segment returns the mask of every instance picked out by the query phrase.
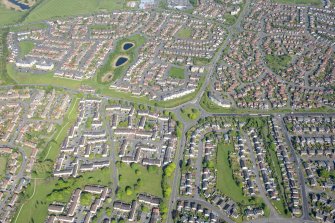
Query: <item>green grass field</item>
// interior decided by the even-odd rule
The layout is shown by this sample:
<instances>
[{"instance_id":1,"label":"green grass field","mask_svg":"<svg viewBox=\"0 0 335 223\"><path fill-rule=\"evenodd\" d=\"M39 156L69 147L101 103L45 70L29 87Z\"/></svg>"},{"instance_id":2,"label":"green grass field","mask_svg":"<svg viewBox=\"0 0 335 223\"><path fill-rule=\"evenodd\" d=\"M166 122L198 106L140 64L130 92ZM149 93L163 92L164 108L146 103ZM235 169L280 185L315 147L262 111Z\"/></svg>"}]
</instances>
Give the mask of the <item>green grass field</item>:
<instances>
[{"instance_id":1,"label":"green grass field","mask_svg":"<svg viewBox=\"0 0 335 223\"><path fill-rule=\"evenodd\" d=\"M0 26L11 24L13 24L17 22L26 12L21 12L13 10L12 10L5 8L5 6L0 3Z\"/></svg>"},{"instance_id":2,"label":"green grass field","mask_svg":"<svg viewBox=\"0 0 335 223\"><path fill-rule=\"evenodd\" d=\"M225 13L224 15L225 23L229 25L232 25L236 22L237 18L236 16L232 15L229 13Z\"/></svg>"},{"instance_id":3,"label":"green grass field","mask_svg":"<svg viewBox=\"0 0 335 223\"><path fill-rule=\"evenodd\" d=\"M80 15L87 14L91 14L102 10L107 11L122 9L125 7L125 0L70 0L72 1L66 0L45 0L32 11L31 11L29 15L25 18L24 23L33 22L44 20L46 20L57 17L63 17Z\"/></svg>"},{"instance_id":4,"label":"green grass field","mask_svg":"<svg viewBox=\"0 0 335 223\"><path fill-rule=\"evenodd\" d=\"M147 193L155 196L162 197L161 181L162 181L162 168L157 168L157 172L151 173L144 167L139 164L137 167L139 171L136 175L135 170L126 164L122 164L122 166L118 168L118 174L121 175L121 179L118 185L123 192L127 186L132 187L132 195L127 195L126 193L122 193L121 200L126 201L124 202L129 202L135 199L138 193ZM136 191L133 187L137 182L137 179L141 179L141 183Z\"/></svg>"},{"instance_id":5,"label":"green grass field","mask_svg":"<svg viewBox=\"0 0 335 223\"><path fill-rule=\"evenodd\" d=\"M52 178L44 180L36 180L36 188L35 185L34 180L32 180L31 185L27 189L26 195L24 201L23 199L24 204L20 212L13 218L12 222L21 223L31 223L44 222L46 219L48 213L47 209L49 204L53 201L68 203L72 193L77 188L82 188L86 185L98 185L106 186L110 185L111 173L110 167L104 169L92 172L88 172L77 178L73 178L69 179L65 182L58 180Z\"/></svg>"},{"instance_id":6,"label":"green grass field","mask_svg":"<svg viewBox=\"0 0 335 223\"><path fill-rule=\"evenodd\" d=\"M269 152L270 160L271 163L269 163L272 170L273 172L274 170L274 175L277 179L277 187L281 196L281 200L279 201L271 201L273 205L276 209L280 215L284 215L285 216L290 217L290 213L284 210L287 209L286 204L284 198L284 190L283 185L282 187L283 181L281 171L281 167L280 167L278 158L275 151L274 145L266 150Z\"/></svg>"},{"instance_id":7,"label":"green grass field","mask_svg":"<svg viewBox=\"0 0 335 223\"><path fill-rule=\"evenodd\" d=\"M0 156L0 179L1 179L5 176L7 163L8 158L5 156Z\"/></svg>"},{"instance_id":8,"label":"green grass field","mask_svg":"<svg viewBox=\"0 0 335 223\"><path fill-rule=\"evenodd\" d=\"M184 69L184 68L175 67L171 67L169 71L169 75L171 78L178 79L183 79L185 78Z\"/></svg>"},{"instance_id":9,"label":"green grass field","mask_svg":"<svg viewBox=\"0 0 335 223\"><path fill-rule=\"evenodd\" d=\"M19 42L19 44L20 51L19 55L21 58L28 54L34 47L34 43L31 41L23 41Z\"/></svg>"},{"instance_id":10,"label":"green grass field","mask_svg":"<svg viewBox=\"0 0 335 223\"><path fill-rule=\"evenodd\" d=\"M291 56L287 55L278 56L272 55L268 54L270 55L266 55L266 60L267 64L271 70L272 69L274 72L278 72L282 70L286 69L291 62L292 59Z\"/></svg>"},{"instance_id":11,"label":"green grass field","mask_svg":"<svg viewBox=\"0 0 335 223\"><path fill-rule=\"evenodd\" d=\"M292 4L307 5L318 6L322 6L322 1L320 0L272 0L275 2L283 4Z\"/></svg>"},{"instance_id":12,"label":"green grass field","mask_svg":"<svg viewBox=\"0 0 335 223\"><path fill-rule=\"evenodd\" d=\"M15 70L13 65L11 64L7 64L7 71L9 76L18 83L21 84L34 84L36 85L41 84L50 85L58 87L65 87L74 89L78 89L80 87L81 83L80 81L77 81L69 79L63 78L53 77L53 73L37 74L19 72Z\"/></svg>"},{"instance_id":13,"label":"green grass field","mask_svg":"<svg viewBox=\"0 0 335 223\"><path fill-rule=\"evenodd\" d=\"M177 35L178 38L184 39L191 38L192 36L192 29L188 27L184 28L182 28L178 31L176 35Z\"/></svg>"},{"instance_id":14,"label":"green grass field","mask_svg":"<svg viewBox=\"0 0 335 223\"><path fill-rule=\"evenodd\" d=\"M231 198L236 202L240 202L244 201L244 202L248 203L248 197L244 195L243 194L242 188L238 186L235 182L233 178L233 173L231 167L229 166L228 159L228 151L232 152L234 147L230 144L219 143L218 146L216 165L217 171L217 189Z\"/></svg>"},{"instance_id":15,"label":"green grass field","mask_svg":"<svg viewBox=\"0 0 335 223\"><path fill-rule=\"evenodd\" d=\"M8 75L7 68L7 60L8 50L6 41L6 37L8 32L8 29L2 29L4 30L0 30L0 85L5 84L12 84L16 82Z\"/></svg>"},{"instance_id":16,"label":"green grass field","mask_svg":"<svg viewBox=\"0 0 335 223\"><path fill-rule=\"evenodd\" d=\"M48 144L42 154L40 154L41 159L45 160L48 159L54 161L55 161L59 153L59 149L61 144L67 135L68 131L76 121L78 112L77 109L79 104L80 98L78 97L74 97L62 124L61 126L57 126L57 129L55 134L55 138L49 143Z\"/></svg>"},{"instance_id":17,"label":"green grass field","mask_svg":"<svg viewBox=\"0 0 335 223\"><path fill-rule=\"evenodd\" d=\"M206 58L202 58L194 57L193 60L194 65L201 66L203 66L209 64L211 60Z\"/></svg>"},{"instance_id":18,"label":"green grass field","mask_svg":"<svg viewBox=\"0 0 335 223\"><path fill-rule=\"evenodd\" d=\"M181 115L183 119L187 121L194 120L198 119L200 115L200 111L197 109L193 107L189 107L185 108L182 108L181 111Z\"/></svg>"}]
</instances>

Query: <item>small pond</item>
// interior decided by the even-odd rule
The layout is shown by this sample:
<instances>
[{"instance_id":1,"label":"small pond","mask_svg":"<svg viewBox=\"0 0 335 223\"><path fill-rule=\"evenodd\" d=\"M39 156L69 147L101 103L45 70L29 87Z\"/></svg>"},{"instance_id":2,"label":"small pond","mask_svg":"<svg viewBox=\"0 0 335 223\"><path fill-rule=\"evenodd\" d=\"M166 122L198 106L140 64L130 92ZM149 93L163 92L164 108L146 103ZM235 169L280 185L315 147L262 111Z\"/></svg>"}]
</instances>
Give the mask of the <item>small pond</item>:
<instances>
[{"instance_id":1,"label":"small pond","mask_svg":"<svg viewBox=\"0 0 335 223\"><path fill-rule=\"evenodd\" d=\"M116 62L115 66L117 67L122 65L128 61L128 58L124 57L119 57Z\"/></svg>"},{"instance_id":2,"label":"small pond","mask_svg":"<svg viewBox=\"0 0 335 223\"><path fill-rule=\"evenodd\" d=\"M128 42L123 45L123 50L127 50L133 47L135 45L132 43Z\"/></svg>"},{"instance_id":3,"label":"small pond","mask_svg":"<svg viewBox=\"0 0 335 223\"><path fill-rule=\"evenodd\" d=\"M23 10L28 10L30 7L27 5L18 1L19 0L10 0L8 1L18 6Z\"/></svg>"}]
</instances>

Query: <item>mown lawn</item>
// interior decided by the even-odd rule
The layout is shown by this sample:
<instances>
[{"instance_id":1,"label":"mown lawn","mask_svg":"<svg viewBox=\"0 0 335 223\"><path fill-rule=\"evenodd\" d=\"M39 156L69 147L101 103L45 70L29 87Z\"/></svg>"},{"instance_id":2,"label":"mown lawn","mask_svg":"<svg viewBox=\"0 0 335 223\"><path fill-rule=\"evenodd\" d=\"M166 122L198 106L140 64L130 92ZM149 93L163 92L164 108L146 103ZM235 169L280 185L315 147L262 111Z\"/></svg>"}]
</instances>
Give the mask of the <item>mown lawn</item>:
<instances>
[{"instance_id":1,"label":"mown lawn","mask_svg":"<svg viewBox=\"0 0 335 223\"><path fill-rule=\"evenodd\" d=\"M320 0L274 0L274 2L285 4L296 4L317 6L322 6L322 1Z\"/></svg>"},{"instance_id":2,"label":"mown lawn","mask_svg":"<svg viewBox=\"0 0 335 223\"><path fill-rule=\"evenodd\" d=\"M0 179L1 179L5 176L6 170L7 160L8 160L7 156L0 156Z\"/></svg>"},{"instance_id":3,"label":"mown lawn","mask_svg":"<svg viewBox=\"0 0 335 223\"><path fill-rule=\"evenodd\" d=\"M179 79L183 79L185 78L184 69L184 68L175 67L171 67L169 71L169 76L172 78Z\"/></svg>"},{"instance_id":4,"label":"mown lawn","mask_svg":"<svg viewBox=\"0 0 335 223\"><path fill-rule=\"evenodd\" d=\"M57 17L63 17L80 15L85 14L91 14L98 11L102 10L109 11L113 10L122 9L125 7L125 0L45 0L39 5L28 15L24 21L26 23L30 22L34 22L42 20L45 20Z\"/></svg>"},{"instance_id":5,"label":"mown lawn","mask_svg":"<svg viewBox=\"0 0 335 223\"><path fill-rule=\"evenodd\" d=\"M197 109L193 107L185 107L187 108L182 108L181 111L181 115L183 119L187 121L191 120L195 120L199 118L200 114L200 111Z\"/></svg>"},{"instance_id":6,"label":"mown lawn","mask_svg":"<svg viewBox=\"0 0 335 223\"><path fill-rule=\"evenodd\" d=\"M35 85L42 84L51 85L57 87L65 87L74 89L78 89L82 83L79 81L63 78L54 77L52 73L38 74L27 73L23 72L19 72L15 70L13 65L11 64L7 64L7 71L9 76L18 83L21 84L37 84Z\"/></svg>"},{"instance_id":7,"label":"mown lawn","mask_svg":"<svg viewBox=\"0 0 335 223\"><path fill-rule=\"evenodd\" d=\"M157 167L157 171L152 173L147 170L147 168L137 164L136 170L137 168L139 172L136 174L134 169L129 165L125 164L121 164L118 168L118 174L121 175L121 180L119 180L119 186L121 191L121 196L118 197L125 202L129 202L135 199L138 193L147 193L155 196L162 197L161 180L162 182L162 169ZM132 195L127 195L125 192L125 187L130 187L132 191ZM139 184L138 189L134 189L134 185L137 184L137 179L141 179L141 183Z\"/></svg>"},{"instance_id":8,"label":"mown lawn","mask_svg":"<svg viewBox=\"0 0 335 223\"><path fill-rule=\"evenodd\" d=\"M291 62L292 59L291 56L287 55L283 55L279 56L271 55L270 54L265 56L267 57L265 58L268 66L269 66L269 68L275 72L278 72L282 70L286 69Z\"/></svg>"},{"instance_id":9,"label":"mown lawn","mask_svg":"<svg viewBox=\"0 0 335 223\"><path fill-rule=\"evenodd\" d=\"M221 142L218 145L217 158L216 162L217 174L217 189L231 198L236 202L240 202L244 201L244 202L248 203L248 198L244 195L243 194L242 188L238 186L235 182L233 178L233 173L231 168L229 165L228 157L228 153L233 151L233 146L230 144L225 144Z\"/></svg>"},{"instance_id":10,"label":"mown lawn","mask_svg":"<svg viewBox=\"0 0 335 223\"><path fill-rule=\"evenodd\" d=\"M34 47L34 43L32 41L24 40L26 41L21 41L19 42L19 46L20 50L19 55L21 58L28 54Z\"/></svg>"},{"instance_id":11,"label":"mown lawn","mask_svg":"<svg viewBox=\"0 0 335 223\"><path fill-rule=\"evenodd\" d=\"M188 27L184 27L186 28L182 28L176 33L178 34L176 34L178 38L184 39L191 38L192 36L192 29Z\"/></svg>"}]
</instances>

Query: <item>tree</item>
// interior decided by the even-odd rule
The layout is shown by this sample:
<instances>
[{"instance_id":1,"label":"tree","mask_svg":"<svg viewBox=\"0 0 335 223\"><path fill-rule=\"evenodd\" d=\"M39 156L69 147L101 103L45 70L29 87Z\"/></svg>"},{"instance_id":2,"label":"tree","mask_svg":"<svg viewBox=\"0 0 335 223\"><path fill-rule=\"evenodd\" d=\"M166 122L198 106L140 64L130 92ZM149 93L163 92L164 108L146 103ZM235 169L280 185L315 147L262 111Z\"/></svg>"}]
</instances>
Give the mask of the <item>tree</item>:
<instances>
[{"instance_id":1,"label":"tree","mask_svg":"<svg viewBox=\"0 0 335 223\"><path fill-rule=\"evenodd\" d=\"M128 196L132 195L133 192L130 186L127 186L125 190L127 196L128 194Z\"/></svg>"},{"instance_id":2,"label":"tree","mask_svg":"<svg viewBox=\"0 0 335 223\"><path fill-rule=\"evenodd\" d=\"M168 177L172 176L173 173L176 167L176 164L174 163L170 163L169 166L168 164L164 170L164 174Z\"/></svg>"},{"instance_id":3,"label":"tree","mask_svg":"<svg viewBox=\"0 0 335 223\"><path fill-rule=\"evenodd\" d=\"M142 180L140 179L142 178L138 178L137 181L138 186L142 186L143 184Z\"/></svg>"},{"instance_id":4,"label":"tree","mask_svg":"<svg viewBox=\"0 0 335 223\"><path fill-rule=\"evenodd\" d=\"M330 174L329 171L328 171L324 168L323 167L320 171L320 176L324 178L325 180L329 178Z\"/></svg>"},{"instance_id":5,"label":"tree","mask_svg":"<svg viewBox=\"0 0 335 223\"><path fill-rule=\"evenodd\" d=\"M172 191L171 187L168 186L163 192L164 193L163 196L166 197L170 197Z\"/></svg>"},{"instance_id":6,"label":"tree","mask_svg":"<svg viewBox=\"0 0 335 223\"><path fill-rule=\"evenodd\" d=\"M151 173L157 173L158 169L157 166L153 166L151 165L147 167L148 172Z\"/></svg>"},{"instance_id":7,"label":"tree","mask_svg":"<svg viewBox=\"0 0 335 223\"><path fill-rule=\"evenodd\" d=\"M108 208L107 206L106 211L107 216L111 216L112 212L112 210L109 206Z\"/></svg>"},{"instance_id":8,"label":"tree","mask_svg":"<svg viewBox=\"0 0 335 223\"><path fill-rule=\"evenodd\" d=\"M140 166L136 163L131 163L131 165L130 165L133 170L136 171L139 167Z\"/></svg>"}]
</instances>

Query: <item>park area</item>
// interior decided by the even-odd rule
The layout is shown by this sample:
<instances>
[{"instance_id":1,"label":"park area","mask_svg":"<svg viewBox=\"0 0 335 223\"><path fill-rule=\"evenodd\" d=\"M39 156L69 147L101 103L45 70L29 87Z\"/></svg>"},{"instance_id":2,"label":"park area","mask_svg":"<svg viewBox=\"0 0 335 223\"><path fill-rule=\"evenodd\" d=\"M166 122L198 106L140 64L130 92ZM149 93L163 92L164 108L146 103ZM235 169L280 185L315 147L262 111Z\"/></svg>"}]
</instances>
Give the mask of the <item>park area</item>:
<instances>
[{"instance_id":1,"label":"park area","mask_svg":"<svg viewBox=\"0 0 335 223\"><path fill-rule=\"evenodd\" d=\"M117 193L118 198L123 201L127 202L131 202L131 201L136 199L138 193L147 193L158 197L162 197L161 180L162 182L162 169L155 166L151 166L145 167L138 164L134 163L130 165L118 162L117 167L118 165L119 183L119 189Z\"/></svg>"},{"instance_id":2,"label":"park area","mask_svg":"<svg viewBox=\"0 0 335 223\"><path fill-rule=\"evenodd\" d=\"M106 168L101 170L85 173L80 176L76 178L66 179L61 179L61 178L57 180L53 178L43 179L36 179L32 180L27 189L23 195L25 202L18 208L18 212L14 218L14 222L18 223L37 222L45 222L48 212L48 206L53 202L69 203L70 198L75 189L79 188L83 189L87 185L93 185L110 186L111 182L111 168Z\"/></svg>"},{"instance_id":3,"label":"park area","mask_svg":"<svg viewBox=\"0 0 335 223\"><path fill-rule=\"evenodd\" d=\"M135 35L125 38L118 41L116 46L113 51L109 56L106 63L99 69L97 78L99 83L106 83L113 82L121 78L129 67L131 63L136 59L137 53L138 48L142 46L145 42L145 38L140 35ZM128 49L124 50L124 45L129 42L134 44L134 46ZM118 66L117 65L120 58L126 58L126 61Z\"/></svg>"},{"instance_id":4,"label":"park area","mask_svg":"<svg viewBox=\"0 0 335 223\"><path fill-rule=\"evenodd\" d=\"M233 151L233 145L229 144L221 143L218 144L217 158L216 162L217 174L217 189L218 189L223 193L227 195L237 202L244 202L248 203L248 199L243 193L242 188L238 186L233 178L233 173L232 169L229 164L229 153Z\"/></svg>"},{"instance_id":5,"label":"park area","mask_svg":"<svg viewBox=\"0 0 335 223\"><path fill-rule=\"evenodd\" d=\"M184 39L191 38L192 36L192 29L188 27L184 28L182 28L178 31L176 35L177 35L178 38Z\"/></svg>"},{"instance_id":6,"label":"park area","mask_svg":"<svg viewBox=\"0 0 335 223\"><path fill-rule=\"evenodd\" d=\"M193 107L185 107L187 108L182 108L181 111L181 115L184 120L188 121L197 120L200 116L200 111L197 109Z\"/></svg>"},{"instance_id":7,"label":"park area","mask_svg":"<svg viewBox=\"0 0 335 223\"><path fill-rule=\"evenodd\" d=\"M169 71L169 75L171 78L178 79L183 79L185 78L184 69L184 68L175 67L171 67Z\"/></svg>"}]
</instances>

